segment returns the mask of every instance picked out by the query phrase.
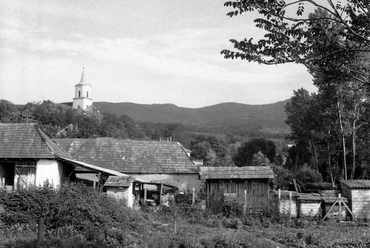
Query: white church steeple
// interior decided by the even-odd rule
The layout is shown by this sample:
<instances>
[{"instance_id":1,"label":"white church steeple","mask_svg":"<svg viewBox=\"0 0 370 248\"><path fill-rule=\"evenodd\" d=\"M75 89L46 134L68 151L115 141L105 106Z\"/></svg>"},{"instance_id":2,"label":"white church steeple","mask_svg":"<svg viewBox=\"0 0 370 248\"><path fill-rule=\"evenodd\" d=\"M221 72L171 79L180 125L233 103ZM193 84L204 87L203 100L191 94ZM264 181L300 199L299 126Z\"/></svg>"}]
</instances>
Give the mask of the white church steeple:
<instances>
[{"instance_id":1,"label":"white church steeple","mask_svg":"<svg viewBox=\"0 0 370 248\"><path fill-rule=\"evenodd\" d=\"M93 102L91 96L91 85L86 83L86 79L84 73L84 67L83 69L80 82L80 83L75 85L75 98L73 98L73 108L79 108L79 107L84 110L86 110L87 107L91 106Z\"/></svg>"}]
</instances>

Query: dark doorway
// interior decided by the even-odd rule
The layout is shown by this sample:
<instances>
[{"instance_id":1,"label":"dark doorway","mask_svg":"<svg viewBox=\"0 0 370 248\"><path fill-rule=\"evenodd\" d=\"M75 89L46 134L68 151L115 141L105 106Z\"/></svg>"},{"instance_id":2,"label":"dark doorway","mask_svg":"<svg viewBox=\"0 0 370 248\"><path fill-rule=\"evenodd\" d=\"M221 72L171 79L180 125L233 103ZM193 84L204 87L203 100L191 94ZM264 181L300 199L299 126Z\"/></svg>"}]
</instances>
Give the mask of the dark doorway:
<instances>
[{"instance_id":1,"label":"dark doorway","mask_svg":"<svg viewBox=\"0 0 370 248\"><path fill-rule=\"evenodd\" d=\"M14 185L15 169L15 163L7 162L0 162L0 178L2 181L4 177L5 179L5 181L3 181L1 182L5 184L4 186L8 185L12 186Z\"/></svg>"}]
</instances>

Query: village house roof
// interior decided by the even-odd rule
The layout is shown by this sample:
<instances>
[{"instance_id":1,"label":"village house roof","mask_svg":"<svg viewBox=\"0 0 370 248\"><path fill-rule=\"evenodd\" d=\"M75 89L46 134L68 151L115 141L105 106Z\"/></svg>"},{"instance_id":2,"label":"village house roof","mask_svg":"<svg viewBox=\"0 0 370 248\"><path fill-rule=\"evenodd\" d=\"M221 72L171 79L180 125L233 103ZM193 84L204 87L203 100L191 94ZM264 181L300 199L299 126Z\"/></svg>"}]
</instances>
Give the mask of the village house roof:
<instances>
[{"instance_id":1,"label":"village house roof","mask_svg":"<svg viewBox=\"0 0 370 248\"><path fill-rule=\"evenodd\" d=\"M341 184L346 186L350 189L370 189L370 180L341 180Z\"/></svg>"},{"instance_id":2,"label":"village house roof","mask_svg":"<svg viewBox=\"0 0 370 248\"><path fill-rule=\"evenodd\" d=\"M53 159L61 157L72 159L71 155L66 152L56 143L45 134L40 129L38 125L34 123L16 123L6 124L0 123L0 158L15 159L26 159L24 158L33 159Z\"/></svg>"},{"instance_id":3,"label":"village house roof","mask_svg":"<svg viewBox=\"0 0 370 248\"><path fill-rule=\"evenodd\" d=\"M197 173L197 167L190 159L184 150L183 146L179 142L161 141L145 141L125 140L110 138L98 138L94 139L55 139L56 142L68 152L77 160L96 165L101 167L127 173Z\"/></svg>"},{"instance_id":4,"label":"village house roof","mask_svg":"<svg viewBox=\"0 0 370 248\"><path fill-rule=\"evenodd\" d=\"M270 166L247 166L243 167L200 167L199 175L201 179L265 179L274 178L274 174Z\"/></svg>"}]
</instances>

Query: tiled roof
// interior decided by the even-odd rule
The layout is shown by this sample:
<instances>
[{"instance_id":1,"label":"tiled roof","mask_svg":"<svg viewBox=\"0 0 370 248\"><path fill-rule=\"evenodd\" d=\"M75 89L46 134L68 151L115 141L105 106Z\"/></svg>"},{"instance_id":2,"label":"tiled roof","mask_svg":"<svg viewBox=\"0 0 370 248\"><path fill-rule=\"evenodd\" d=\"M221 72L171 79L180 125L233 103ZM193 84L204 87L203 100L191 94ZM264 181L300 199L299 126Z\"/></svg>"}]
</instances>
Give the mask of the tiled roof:
<instances>
[{"instance_id":1,"label":"tiled roof","mask_svg":"<svg viewBox=\"0 0 370 248\"><path fill-rule=\"evenodd\" d=\"M272 169L268 166L246 166L244 167L200 167L200 172L199 172L201 179L260 179L275 178Z\"/></svg>"},{"instance_id":2,"label":"tiled roof","mask_svg":"<svg viewBox=\"0 0 370 248\"><path fill-rule=\"evenodd\" d=\"M338 195L334 194L316 193L300 193L298 199L301 201L319 201L319 202L323 201L326 203L333 203L338 199ZM341 195L341 200L345 202L346 203L348 203L348 199L342 196Z\"/></svg>"},{"instance_id":3,"label":"tiled roof","mask_svg":"<svg viewBox=\"0 0 370 248\"><path fill-rule=\"evenodd\" d=\"M344 185L351 189L370 189L370 180L341 180L342 185Z\"/></svg>"},{"instance_id":4,"label":"tiled roof","mask_svg":"<svg viewBox=\"0 0 370 248\"><path fill-rule=\"evenodd\" d=\"M39 129L38 125L34 123L18 123L6 124L0 123L0 158L11 158L48 159L60 157L72 158L71 156Z\"/></svg>"},{"instance_id":5,"label":"tiled roof","mask_svg":"<svg viewBox=\"0 0 370 248\"><path fill-rule=\"evenodd\" d=\"M197 173L197 168L184 151L182 145L177 142L163 141L143 141L125 140L110 138L98 138L94 139L55 139L55 141L76 159L88 163L105 168L125 173Z\"/></svg>"}]
</instances>

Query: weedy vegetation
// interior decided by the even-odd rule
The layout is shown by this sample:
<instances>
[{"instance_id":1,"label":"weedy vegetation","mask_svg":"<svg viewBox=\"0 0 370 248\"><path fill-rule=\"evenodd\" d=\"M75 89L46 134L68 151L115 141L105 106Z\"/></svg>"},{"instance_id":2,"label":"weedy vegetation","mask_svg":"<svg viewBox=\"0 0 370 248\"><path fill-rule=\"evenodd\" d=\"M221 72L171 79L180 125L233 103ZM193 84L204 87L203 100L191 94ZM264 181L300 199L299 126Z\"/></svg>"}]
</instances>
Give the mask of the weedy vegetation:
<instances>
[{"instance_id":1,"label":"weedy vegetation","mask_svg":"<svg viewBox=\"0 0 370 248\"><path fill-rule=\"evenodd\" d=\"M227 206L222 213L216 215L199 207L186 204L179 204L169 207L162 206L156 207L143 207L139 212L125 207L124 202L119 202L80 184L65 185L56 191L47 184L41 187L12 192L0 191L0 203L6 211L0 215L0 246L17 248L52 247L59 248L112 247L179 248L241 248L254 247L258 248L281 247L340 247L370 247L370 231L366 224L350 223L339 223L333 220L329 221L290 219L285 215L281 215L272 208L267 212L257 217L248 217L240 215L241 211L237 207ZM37 243L38 220L44 218L44 239L42 243Z\"/></svg>"}]
</instances>

